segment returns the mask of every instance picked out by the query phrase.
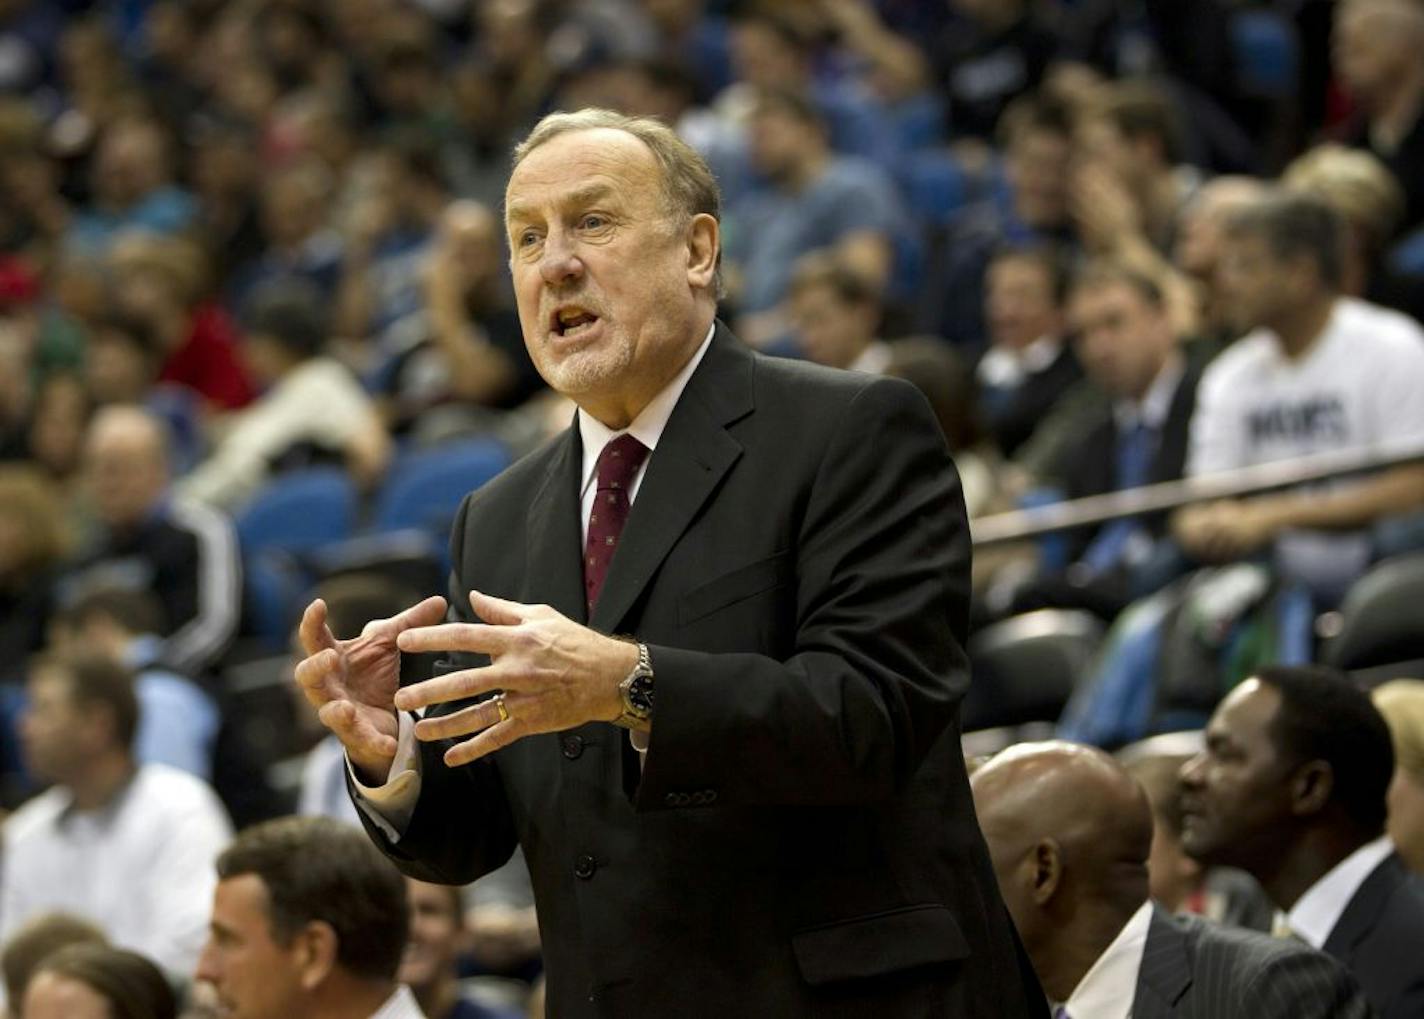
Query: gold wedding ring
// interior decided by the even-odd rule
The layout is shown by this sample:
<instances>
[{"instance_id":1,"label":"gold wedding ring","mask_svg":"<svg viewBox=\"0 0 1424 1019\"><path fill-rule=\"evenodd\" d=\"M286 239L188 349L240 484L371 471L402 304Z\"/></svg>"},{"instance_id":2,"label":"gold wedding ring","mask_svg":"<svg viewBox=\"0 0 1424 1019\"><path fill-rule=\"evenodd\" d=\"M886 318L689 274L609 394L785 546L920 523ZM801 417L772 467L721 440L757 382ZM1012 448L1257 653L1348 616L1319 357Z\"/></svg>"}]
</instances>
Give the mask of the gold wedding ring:
<instances>
[{"instance_id":1,"label":"gold wedding ring","mask_svg":"<svg viewBox=\"0 0 1424 1019\"><path fill-rule=\"evenodd\" d=\"M501 693L494 696L493 701L496 706L498 713L500 722L506 721L511 717L507 707L504 694Z\"/></svg>"}]
</instances>

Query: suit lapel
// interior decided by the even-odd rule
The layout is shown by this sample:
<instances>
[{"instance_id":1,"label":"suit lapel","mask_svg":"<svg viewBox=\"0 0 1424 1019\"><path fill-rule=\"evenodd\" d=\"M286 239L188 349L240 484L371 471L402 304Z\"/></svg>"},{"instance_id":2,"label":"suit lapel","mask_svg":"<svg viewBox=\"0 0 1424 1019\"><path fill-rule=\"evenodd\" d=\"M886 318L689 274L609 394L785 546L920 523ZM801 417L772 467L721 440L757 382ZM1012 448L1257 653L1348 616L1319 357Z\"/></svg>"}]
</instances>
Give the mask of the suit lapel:
<instances>
[{"instance_id":1,"label":"suit lapel","mask_svg":"<svg viewBox=\"0 0 1424 1019\"><path fill-rule=\"evenodd\" d=\"M742 452L742 446L728 434L725 425L751 411L753 357L721 323L710 347L682 394L651 457L589 625L598 630L615 632L666 556Z\"/></svg>"},{"instance_id":2,"label":"suit lapel","mask_svg":"<svg viewBox=\"0 0 1424 1019\"><path fill-rule=\"evenodd\" d=\"M582 572L582 530L579 497L582 451L578 428L575 424L555 443L549 469L530 504L526 555L527 561L525 603L546 603L577 622L587 621Z\"/></svg>"},{"instance_id":3,"label":"suit lapel","mask_svg":"<svg viewBox=\"0 0 1424 1019\"><path fill-rule=\"evenodd\" d=\"M1155 1016L1171 1016L1176 1004L1186 992L1192 981L1192 971L1185 936L1159 906L1154 906L1136 988L1132 1012L1134 1019L1151 1019Z\"/></svg>"},{"instance_id":4,"label":"suit lapel","mask_svg":"<svg viewBox=\"0 0 1424 1019\"><path fill-rule=\"evenodd\" d=\"M1322 948L1324 952L1348 963L1352 958L1355 947L1372 929L1389 900L1405 877L1404 865L1396 852L1390 855L1372 871L1349 901Z\"/></svg>"}]
</instances>

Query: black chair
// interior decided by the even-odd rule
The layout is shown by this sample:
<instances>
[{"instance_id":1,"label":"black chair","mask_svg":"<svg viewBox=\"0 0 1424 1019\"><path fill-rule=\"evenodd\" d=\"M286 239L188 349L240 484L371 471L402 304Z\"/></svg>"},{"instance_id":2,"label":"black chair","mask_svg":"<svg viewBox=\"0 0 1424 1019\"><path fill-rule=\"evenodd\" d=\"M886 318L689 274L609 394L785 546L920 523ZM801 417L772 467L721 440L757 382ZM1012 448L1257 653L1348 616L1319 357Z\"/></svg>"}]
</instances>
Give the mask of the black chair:
<instances>
[{"instance_id":1,"label":"black chair","mask_svg":"<svg viewBox=\"0 0 1424 1019\"><path fill-rule=\"evenodd\" d=\"M974 676L963 710L963 727L966 731L1057 720L1100 645L1105 627L1094 615L1082 611L1046 609L1015 616L976 632L967 648Z\"/></svg>"},{"instance_id":2,"label":"black chair","mask_svg":"<svg viewBox=\"0 0 1424 1019\"><path fill-rule=\"evenodd\" d=\"M1382 560L1351 587L1340 607L1336 633L1323 643L1320 658L1327 664L1352 672L1418 662L1424 658L1424 552L1414 552Z\"/></svg>"}]
</instances>

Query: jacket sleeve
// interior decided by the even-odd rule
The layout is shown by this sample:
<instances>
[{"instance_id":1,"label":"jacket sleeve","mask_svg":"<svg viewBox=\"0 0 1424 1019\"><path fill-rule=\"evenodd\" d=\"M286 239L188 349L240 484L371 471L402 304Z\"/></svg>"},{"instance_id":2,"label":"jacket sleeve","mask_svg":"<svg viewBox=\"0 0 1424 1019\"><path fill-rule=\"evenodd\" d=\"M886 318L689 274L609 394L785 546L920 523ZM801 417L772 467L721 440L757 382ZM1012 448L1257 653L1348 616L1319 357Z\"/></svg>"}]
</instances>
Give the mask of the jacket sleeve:
<instances>
[{"instance_id":1,"label":"jacket sleeve","mask_svg":"<svg viewBox=\"0 0 1424 1019\"><path fill-rule=\"evenodd\" d=\"M518 840L496 761L491 756L458 768L449 768L441 757L457 739L420 743L415 808L398 840L388 837L387 826L376 823L365 809L357 812L370 837L403 873L421 880L444 884L466 884L502 866L511 856ZM475 622L459 577L452 572L450 583L451 618L455 621ZM462 563L464 523L469 504L468 496L457 515L452 532L452 563ZM437 664L436 674L487 664L483 656L455 655ZM432 707L426 714L430 717L459 710L469 702L458 701ZM348 791L359 801L348 770Z\"/></svg>"}]
</instances>

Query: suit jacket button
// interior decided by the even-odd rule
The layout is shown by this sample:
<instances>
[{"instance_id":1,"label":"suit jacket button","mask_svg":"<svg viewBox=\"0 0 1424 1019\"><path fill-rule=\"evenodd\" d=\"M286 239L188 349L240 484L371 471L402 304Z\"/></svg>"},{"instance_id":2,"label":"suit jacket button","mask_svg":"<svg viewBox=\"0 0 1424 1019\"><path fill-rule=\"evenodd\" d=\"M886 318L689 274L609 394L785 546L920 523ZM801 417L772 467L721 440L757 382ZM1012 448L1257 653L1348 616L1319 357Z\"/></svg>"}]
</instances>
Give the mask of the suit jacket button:
<instances>
[{"instance_id":1,"label":"suit jacket button","mask_svg":"<svg viewBox=\"0 0 1424 1019\"><path fill-rule=\"evenodd\" d=\"M570 760L578 759L584 751L584 741L580 736L573 734L566 734L561 739L561 751L564 757Z\"/></svg>"},{"instance_id":2,"label":"suit jacket button","mask_svg":"<svg viewBox=\"0 0 1424 1019\"><path fill-rule=\"evenodd\" d=\"M670 792L665 795L664 801L666 806L678 806L678 793Z\"/></svg>"},{"instance_id":3,"label":"suit jacket button","mask_svg":"<svg viewBox=\"0 0 1424 1019\"><path fill-rule=\"evenodd\" d=\"M715 789L710 789L706 791L706 798L705 802L709 805L716 802L718 794Z\"/></svg>"},{"instance_id":4,"label":"suit jacket button","mask_svg":"<svg viewBox=\"0 0 1424 1019\"><path fill-rule=\"evenodd\" d=\"M596 872L597 868L597 862L591 855L583 854L576 859L574 870L575 876L582 880L588 880L592 878Z\"/></svg>"}]
</instances>

